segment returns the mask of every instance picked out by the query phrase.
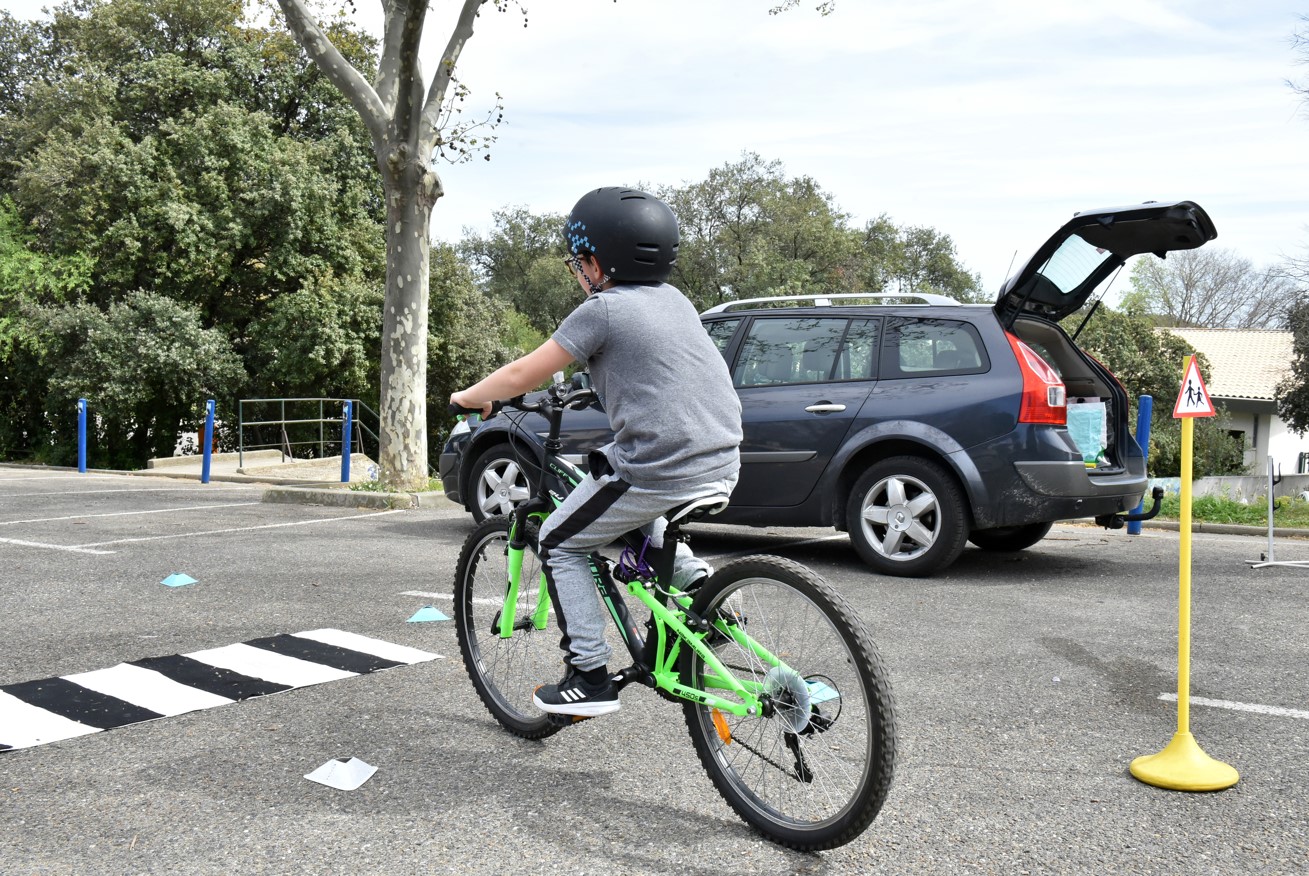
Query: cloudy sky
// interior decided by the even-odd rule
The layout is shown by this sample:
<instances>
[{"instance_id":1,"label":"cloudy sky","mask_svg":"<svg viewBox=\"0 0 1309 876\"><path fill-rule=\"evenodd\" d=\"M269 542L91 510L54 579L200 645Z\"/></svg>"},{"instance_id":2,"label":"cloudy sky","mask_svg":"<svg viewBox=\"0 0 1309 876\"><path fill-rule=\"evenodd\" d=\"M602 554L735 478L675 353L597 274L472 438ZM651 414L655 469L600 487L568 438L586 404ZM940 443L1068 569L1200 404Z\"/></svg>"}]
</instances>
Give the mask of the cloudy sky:
<instances>
[{"instance_id":1,"label":"cloudy sky","mask_svg":"<svg viewBox=\"0 0 1309 876\"><path fill-rule=\"evenodd\" d=\"M1208 210L1220 233L1215 243L1262 265L1309 254L1309 112L1285 82L1309 77L1309 66L1297 65L1291 38L1309 9L1303 0L992 0L839 0L828 18L812 12L813 0L782 16L767 15L771 0L540 0L521 11L483 13L459 68L474 107L503 94L506 114L490 159L442 169L447 194L433 213L434 236L455 241L465 228L484 231L495 208L521 204L538 211L566 212L582 192L598 185L691 183L749 150L782 162L789 176L810 175L859 223L885 212L899 223L931 225L953 236L961 259L992 290L1074 211L1154 200L1194 199ZM424 56L439 57L459 3L433 0ZM0 0L0 5L19 16L38 15L42 0ZM356 0L366 24L377 26L372 0Z\"/></svg>"}]
</instances>

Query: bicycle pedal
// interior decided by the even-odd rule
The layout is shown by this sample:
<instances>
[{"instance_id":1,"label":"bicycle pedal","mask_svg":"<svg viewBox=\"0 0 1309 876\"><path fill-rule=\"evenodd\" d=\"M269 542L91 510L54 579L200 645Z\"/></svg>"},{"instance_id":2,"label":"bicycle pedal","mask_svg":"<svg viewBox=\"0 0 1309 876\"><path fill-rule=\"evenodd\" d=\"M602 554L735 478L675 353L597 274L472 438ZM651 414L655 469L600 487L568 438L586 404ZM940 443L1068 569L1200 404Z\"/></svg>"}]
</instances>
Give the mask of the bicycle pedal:
<instances>
[{"instance_id":1,"label":"bicycle pedal","mask_svg":"<svg viewBox=\"0 0 1309 876\"><path fill-rule=\"evenodd\" d=\"M559 727L567 727L588 720L594 716L581 716L561 714L547 713L547 720L549 724Z\"/></svg>"}]
</instances>

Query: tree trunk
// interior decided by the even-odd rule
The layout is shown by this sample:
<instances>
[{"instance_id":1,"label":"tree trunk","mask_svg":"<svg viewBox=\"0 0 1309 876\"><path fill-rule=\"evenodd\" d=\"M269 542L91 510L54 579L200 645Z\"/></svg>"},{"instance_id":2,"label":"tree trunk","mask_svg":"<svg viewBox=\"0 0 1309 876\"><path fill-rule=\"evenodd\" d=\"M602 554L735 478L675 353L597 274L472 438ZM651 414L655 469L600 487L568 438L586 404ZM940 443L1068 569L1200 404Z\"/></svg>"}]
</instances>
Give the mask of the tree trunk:
<instances>
[{"instance_id":1,"label":"tree trunk","mask_svg":"<svg viewBox=\"0 0 1309 876\"><path fill-rule=\"evenodd\" d=\"M429 230L431 210L440 191L438 179L402 146L390 153L384 175L387 206L387 271L381 351L380 428L379 466L383 483L394 490L417 490L425 487L428 479L427 415L426 411L427 335L429 284Z\"/></svg>"}]
</instances>

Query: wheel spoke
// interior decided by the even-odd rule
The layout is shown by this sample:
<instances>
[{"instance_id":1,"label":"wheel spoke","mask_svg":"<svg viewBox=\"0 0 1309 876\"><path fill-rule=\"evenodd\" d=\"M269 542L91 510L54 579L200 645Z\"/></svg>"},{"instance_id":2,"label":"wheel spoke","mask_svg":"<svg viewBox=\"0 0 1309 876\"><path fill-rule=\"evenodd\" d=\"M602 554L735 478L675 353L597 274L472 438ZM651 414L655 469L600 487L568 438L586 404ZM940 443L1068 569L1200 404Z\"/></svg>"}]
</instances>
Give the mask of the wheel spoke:
<instances>
[{"instance_id":1,"label":"wheel spoke","mask_svg":"<svg viewBox=\"0 0 1309 876\"><path fill-rule=\"evenodd\" d=\"M882 553L887 556L892 558L900 552L901 545L904 539L904 532L889 527L886 533L880 544Z\"/></svg>"},{"instance_id":2,"label":"wheel spoke","mask_svg":"<svg viewBox=\"0 0 1309 876\"><path fill-rule=\"evenodd\" d=\"M907 503L907 507L915 519L920 519L925 514L937 510L937 500L934 494L930 492L923 492Z\"/></svg>"},{"instance_id":3,"label":"wheel spoke","mask_svg":"<svg viewBox=\"0 0 1309 876\"><path fill-rule=\"evenodd\" d=\"M905 538L923 548L927 548L931 546L935 540L935 533L915 520L904 533Z\"/></svg>"},{"instance_id":4,"label":"wheel spoke","mask_svg":"<svg viewBox=\"0 0 1309 876\"><path fill-rule=\"evenodd\" d=\"M765 715L718 716L728 721L731 742L725 744L714 725L711 709L697 704L686 705L687 720L701 758L727 802L759 829L794 848L817 850L848 842L874 820L889 781L894 735L888 712L874 707L874 701L888 701L879 659L864 635L851 632L859 622L814 573L780 559L755 557L724 566L711 578L698 609L708 613L730 607L729 615L744 621L740 628L754 644L750 648L733 638L719 637L713 647L719 657L743 682L751 675L767 694ZM687 680L693 684L705 669L693 652L685 657ZM819 683L833 691L818 704L809 699ZM821 709L823 723L813 721Z\"/></svg>"},{"instance_id":5,"label":"wheel spoke","mask_svg":"<svg viewBox=\"0 0 1309 876\"><path fill-rule=\"evenodd\" d=\"M878 525L888 525L889 521L889 508L884 506L876 505L865 506L862 516L864 520L871 524Z\"/></svg>"},{"instance_id":6,"label":"wheel spoke","mask_svg":"<svg viewBox=\"0 0 1309 876\"><path fill-rule=\"evenodd\" d=\"M906 497L905 484L903 480L897 477L887 479L886 485L887 505L889 506L906 504Z\"/></svg>"},{"instance_id":7,"label":"wheel spoke","mask_svg":"<svg viewBox=\"0 0 1309 876\"><path fill-rule=\"evenodd\" d=\"M470 535L461 555L455 586L456 630L465 665L485 706L498 721L513 733L535 739L555 731L531 699L536 686L557 676L559 635L554 614L550 613L546 628L538 631L530 621L537 598L540 568L536 554L530 547L524 554L520 584L515 605L504 605L507 564L508 520L491 517ZM506 608L516 620L510 638L501 638L496 620Z\"/></svg>"}]
</instances>

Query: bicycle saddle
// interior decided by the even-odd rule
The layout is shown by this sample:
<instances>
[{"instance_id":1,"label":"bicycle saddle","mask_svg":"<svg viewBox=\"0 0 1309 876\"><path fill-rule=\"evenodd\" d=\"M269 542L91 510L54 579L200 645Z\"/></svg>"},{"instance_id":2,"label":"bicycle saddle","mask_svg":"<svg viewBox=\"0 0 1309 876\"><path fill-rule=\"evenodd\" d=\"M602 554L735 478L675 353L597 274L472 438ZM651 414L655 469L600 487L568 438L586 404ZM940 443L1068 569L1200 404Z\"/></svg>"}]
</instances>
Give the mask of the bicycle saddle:
<instances>
[{"instance_id":1,"label":"bicycle saddle","mask_svg":"<svg viewBox=\"0 0 1309 876\"><path fill-rule=\"evenodd\" d=\"M675 507L666 514L667 519L670 524L697 520L705 516L718 513L729 505L729 494L718 493L711 495L697 498Z\"/></svg>"}]
</instances>

